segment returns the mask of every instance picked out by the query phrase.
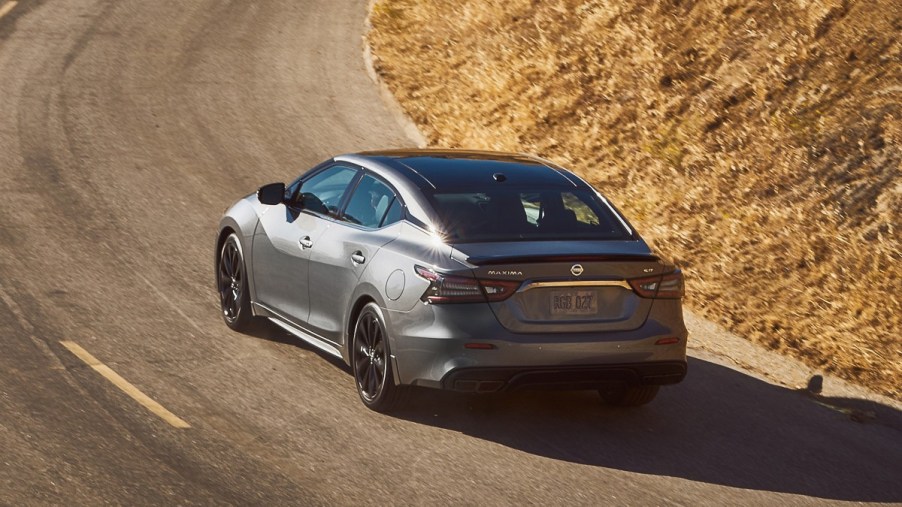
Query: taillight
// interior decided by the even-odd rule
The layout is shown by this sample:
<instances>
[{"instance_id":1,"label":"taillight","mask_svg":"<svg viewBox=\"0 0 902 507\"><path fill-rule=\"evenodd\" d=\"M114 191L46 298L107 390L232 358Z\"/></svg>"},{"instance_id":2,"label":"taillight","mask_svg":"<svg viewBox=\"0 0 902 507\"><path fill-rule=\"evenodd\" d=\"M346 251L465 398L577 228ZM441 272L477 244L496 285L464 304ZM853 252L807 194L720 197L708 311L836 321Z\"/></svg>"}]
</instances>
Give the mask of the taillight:
<instances>
[{"instance_id":1,"label":"taillight","mask_svg":"<svg viewBox=\"0 0 902 507\"><path fill-rule=\"evenodd\" d=\"M684 281L682 273L679 269L669 274L664 275L658 289L657 298L662 298L677 299L684 296Z\"/></svg>"},{"instance_id":2,"label":"taillight","mask_svg":"<svg viewBox=\"0 0 902 507\"><path fill-rule=\"evenodd\" d=\"M640 297L649 298L654 298L660 284L661 276L643 278L628 280L633 289Z\"/></svg>"},{"instance_id":3,"label":"taillight","mask_svg":"<svg viewBox=\"0 0 902 507\"><path fill-rule=\"evenodd\" d=\"M485 298L476 279L470 278L442 275L421 266L415 266L415 270L418 275L431 283L421 298L425 302L436 304L441 303L468 302L484 302Z\"/></svg>"},{"instance_id":4,"label":"taillight","mask_svg":"<svg viewBox=\"0 0 902 507\"><path fill-rule=\"evenodd\" d=\"M649 298L676 299L683 297L684 293L684 283L682 274L680 270L677 270L668 274L628 280L633 289L640 297Z\"/></svg>"},{"instance_id":5,"label":"taillight","mask_svg":"<svg viewBox=\"0 0 902 507\"><path fill-rule=\"evenodd\" d=\"M488 301L493 302L502 301L506 299L519 289L522 283L518 281L502 280L480 280L480 284L485 292Z\"/></svg>"},{"instance_id":6,"label":"taillight","mask_svg":"<svg viewBox=\"0 0 902 507\"><path fill-rule=\"evenodd\" d=\"M446 275L438 273L422 266L415 266L416 273L431 283L421 298L422 301L433 304L454 303L484 302L488 301L492 302L504 300L514 293L520 286L522 282L503 280L480 280L473 278Z\"/></svg>"}]
</instances>

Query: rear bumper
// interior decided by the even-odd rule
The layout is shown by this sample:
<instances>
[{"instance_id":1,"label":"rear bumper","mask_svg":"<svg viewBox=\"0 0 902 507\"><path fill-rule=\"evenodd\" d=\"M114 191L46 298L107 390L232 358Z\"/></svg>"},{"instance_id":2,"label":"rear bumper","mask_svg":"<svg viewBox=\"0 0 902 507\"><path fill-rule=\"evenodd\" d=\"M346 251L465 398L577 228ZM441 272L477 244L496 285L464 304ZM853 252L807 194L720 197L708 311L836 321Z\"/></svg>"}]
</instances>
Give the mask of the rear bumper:
<instances>
[{"instance_id":1,"label":"rear bumper","mask_svg":"<svg viewBox=\"0 0 902 507\"><path fill-rule=\"evenodd\" d=\"M616 364L540 367L479 367L459 368L451 371L440 381L443 389L467 392L492 392L525 389L568 389L572 390L597 389L615 384L638 385L667 385L682 382L687 372L687 363L683 361L668 361L630 364Z\"/></svg>"},{"instance_id":2,"label":"rear bumper","mask_svg":"<svg viewBox=\"0 0 902 507\"><path fill-rule=\"evenodd\" d=\"M536 333L515 333L503 327L487 305L418 305L410 312L385 312L397 383L437 388L469 390L473 384L454 385L457 380L476 380L473 390L480 389L479 381L495 381L481 387L483 391L545 386L585 389L612 382L638 383L651 381L660 365L678 365L664 368L662 384L668 379L681 379L685 375L687 331L683 323L679 300L663 300L661 304L655 303L644 324L633 330L577 333L558 332ZM658 345L659 339L676 337L678 343ZM487 349L468 348L474 342Z\"/></svg>"}]
</instances>

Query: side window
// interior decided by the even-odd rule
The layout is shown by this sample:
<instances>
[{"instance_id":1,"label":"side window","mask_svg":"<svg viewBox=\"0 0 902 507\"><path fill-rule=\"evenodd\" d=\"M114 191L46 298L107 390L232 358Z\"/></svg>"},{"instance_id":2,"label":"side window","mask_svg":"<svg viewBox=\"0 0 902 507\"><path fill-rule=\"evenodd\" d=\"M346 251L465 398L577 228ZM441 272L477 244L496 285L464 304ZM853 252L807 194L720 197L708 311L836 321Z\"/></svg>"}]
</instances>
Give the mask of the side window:
<instances>
[{"instance_id":1,"label":"side window","mask_svg":"<svg viewBox=\"0 0 902 507\"><path fill-rule=\"evenodd\" d=\"M343 220L370 228L378 228L382 222L395 198L394 193L386 184L370 175L364 175L354 191L342 216Z\"/></svg>"},{"instance_id":2,"label":"side window","mask_svg":"<svg viewBox=\"0 0 902 507\"><path fill-rule=\"evenodd\" d=\"M311 178L303 182L300 191L299 199L304 209L325 215L335 216L350 183L357 173L356 169L343 166L333 166L317 174Z\"/></svg>"},{"instance_id":3,"label":"side window","mask_svg":"<svg viewBox=\"0 0 902 507\"><path fill-rule=\"evenodd\" d=\"M381 226L384 227L391 224L395 223L399 221L403 218L403 208L399 199L395 197L388 209L382 222Z\"/></svg>"}]
</instances>

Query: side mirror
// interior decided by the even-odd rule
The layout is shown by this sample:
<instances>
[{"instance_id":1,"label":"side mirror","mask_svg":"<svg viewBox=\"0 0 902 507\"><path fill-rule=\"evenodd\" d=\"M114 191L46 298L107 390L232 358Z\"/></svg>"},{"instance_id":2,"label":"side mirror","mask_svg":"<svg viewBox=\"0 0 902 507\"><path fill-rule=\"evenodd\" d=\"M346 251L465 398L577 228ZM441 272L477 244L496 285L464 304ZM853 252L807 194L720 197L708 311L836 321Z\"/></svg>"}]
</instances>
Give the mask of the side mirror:
<instances>
[{"instance_id":1,"label":"side mirror","mask_svg":"<svg viewBox=\"0 0 902 507\"><path fill-rule=\"evenodd\" d=\"M257 198L262 204L269 205L277 205L283 203L285 198L285 184L280 182L281 183L273 183L265 185L259 188L257 192Z\"/></svg>"}]
</instances>

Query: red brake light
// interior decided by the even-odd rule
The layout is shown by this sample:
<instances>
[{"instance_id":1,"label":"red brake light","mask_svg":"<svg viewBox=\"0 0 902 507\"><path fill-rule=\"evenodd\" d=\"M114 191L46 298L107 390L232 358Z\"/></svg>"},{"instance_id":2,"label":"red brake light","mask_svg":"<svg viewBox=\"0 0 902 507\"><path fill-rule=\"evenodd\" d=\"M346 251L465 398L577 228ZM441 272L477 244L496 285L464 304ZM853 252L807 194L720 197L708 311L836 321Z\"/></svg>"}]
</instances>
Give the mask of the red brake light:
<instances>
[{"instance_id":1,"label":"red brake light","mask_svg":"<svg viewBox=\"0 0 902 507\"><path fill-rule=\"evenodd\" d=\"M440 274L421 266L415 266L416 273L431 283L421 298L422 301L432 304L501 301L513 294L520 287L521 282L503 280L477 280L479 279Z\"/></svg>"},{"instance_id":2,"label":"red brake light","mask_svg":"<svg viewBox=\"0 0 902 507\"><path fill-rule=\"evenodd\" d=\"M668 274L629 280L629 282L635 292L641 297L647 298L678 299L684 295L684 283L682 274L680 270L677 270Z\"/></svg>"}]
</instances>

